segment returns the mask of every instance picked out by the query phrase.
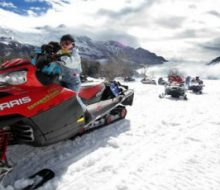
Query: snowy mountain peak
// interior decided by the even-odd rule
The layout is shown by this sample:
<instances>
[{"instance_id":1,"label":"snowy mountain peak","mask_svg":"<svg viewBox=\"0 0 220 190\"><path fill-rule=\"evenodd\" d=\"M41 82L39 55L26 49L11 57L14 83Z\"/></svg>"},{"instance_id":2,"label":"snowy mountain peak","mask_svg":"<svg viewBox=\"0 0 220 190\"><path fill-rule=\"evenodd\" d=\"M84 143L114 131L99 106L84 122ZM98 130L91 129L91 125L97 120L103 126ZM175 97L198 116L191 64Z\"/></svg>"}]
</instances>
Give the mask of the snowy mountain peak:
<instances>
[{"instance_id":1,"label":"snowy mountain peak","mask_svg":"<svg viewBox=\"0 0 220 190\"><path fill-rule=\"evenodd\" d=\"M123 61L132 65L137 65L145 63L154 64L161 64L168 61L162 57L158 56L154 53L142 48L138 48L136 49L125 44L123 42L110 40L108 41L98 41L94 40L87 36L77 36L73 35L75 36L76 44L79 50L81 56L86 59L99 60L107 60L113 58L123 58ZM49 33L50 29L48 29L48 26L44 26L37 29L48 31L44 33L24 33L2 28L0 26L0 47L3 49L0 53L0 57L11 56L9 57L18 56L28 56L35 46L40 46L50 41L58 41L61 35L58 28L56 33L53 32ZM54 33L52 38L51 33ZM65 27L64 25L59 27ZM27 45L31 43L33 45ZM19 49L15 47L21 47ZM24 52L24 47L26 48Z\"/></svg>"}]
</instances>

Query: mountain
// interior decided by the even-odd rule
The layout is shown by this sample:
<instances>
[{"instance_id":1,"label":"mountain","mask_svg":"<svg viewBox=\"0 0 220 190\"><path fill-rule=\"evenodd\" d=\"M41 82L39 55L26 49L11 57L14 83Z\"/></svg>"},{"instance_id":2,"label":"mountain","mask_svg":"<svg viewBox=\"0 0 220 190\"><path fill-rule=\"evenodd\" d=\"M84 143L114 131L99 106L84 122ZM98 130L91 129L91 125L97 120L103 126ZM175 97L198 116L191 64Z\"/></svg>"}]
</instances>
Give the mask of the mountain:
<instances>
[{"instance_id":1,"label":"mountain","mask_svg":"<svg viewBox=\"0 0 220 190\"><path fill-rule=\"evenodd\" d=\"M100 60L101 59L108 59L112 57L116 57L122 59L123 61L128 63L132 65L139 65L148 63L149 64L161 64L167 61L166 59L160 56L157 56L156 54L142 48L138 48L136 49L129 46L125 46L122 44L116 41L94 41L91 39L87 37L77 37L76 39L76 43L79 49L81 56Z\"/></svg>"},{"instance_id":2,"label":"mountain","mask_svg":"<svg viewBox=\"0 0 220 190\"><path fill-rule=\"evenodd\" d=\"M216 58L209 62L207 65L211 65L218 64L220 63L220 56Z\"/></svg>"},{"instance_id":3,"label":"mountain","mask_svg":"<svg viewBox=\"0 0 220 190\"><path fill-rule=\"evenodd\" d=\"M143 64L161 64L167 61L166 59L151 52L145 49L141 48L135 48L128 46L126 46L116 41L111 40L109 41L100 41L94 40L86 36L75 36L76 44L79 49L80 55L84 58L88 60L97 60L104 63L111 58L118 59L123 62L137 67ZM55 41L59 39L64 33L72 33L72 30L63 26L52 28L48 26L37 28L35 32L31 31L26 31L25 33L21 31L17 31L5 28L0 26L0 46L1 50L0 55L2 57L21 57L19 56L25 57L29 56L32 51L33 51L34 47L39 46L50 41Z\"/></svg>"},{"instance_id":4,"label":"mountain","mask_svg":"<svg viewBox=\"0 0 220 190\"><path fill-rule=\"evenodd\" d=\"M34 50L34 46L27 44L22 44L15 40L11 38L4 37L0 37L0 49L1 49L0 53L0 57L4 58L5 57L29 57L31 53Z\"/></svg>"},{"instance_id":5,"label":"mountain","mask_svg":"<svg viewBox=\"0 0 220 190\"><path fill-rule=\"evenodd\" d=\"M105 61L111 58L119 58L130 65L139 66L144 63L153 64L161 64L167 61L166 59L151 52L142 48L137 48L137 49L127 46L115 41L95 41L89 38L84 36L85 37L76 37L76 43L80 53L81 57L90 60L94 60ZM36 46L24 43L19 42L14 39L10 37L0 37L0 46L1 50L0 55L2 57L28 57L33 51Z\"/></svg>"}]
</instances>

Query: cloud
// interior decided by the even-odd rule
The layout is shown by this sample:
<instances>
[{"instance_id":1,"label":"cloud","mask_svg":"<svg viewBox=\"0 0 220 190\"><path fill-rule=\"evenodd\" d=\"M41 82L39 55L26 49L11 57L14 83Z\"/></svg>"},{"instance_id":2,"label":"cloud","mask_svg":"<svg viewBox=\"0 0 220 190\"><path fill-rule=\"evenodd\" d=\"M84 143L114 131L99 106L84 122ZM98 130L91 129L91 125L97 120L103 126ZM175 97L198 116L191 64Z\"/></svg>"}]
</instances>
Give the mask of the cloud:
<instances>
[{"instance_id":1,"label":"cloud","mask_svg":"<svg viewBox=\"0 0 220 190\"><path fill-rule=\"evenodd\" d=\"M139 47L140 45L136 37L133 36L128 34L125 32L119 32L116 30L103 29L101 30L95 30L91 27L87 25L83 25L80 27L69 27L65 25L60 25L57 27L51 27L47 25L46 25L42 27L36 27L37 30L41 31L41 33L43 33L46 38L51 40L58 39L64 34L69 33L75 36L88 36L95 40L100 41L105 41L112 40L119 41L120 43L134 47ZM56 32L57 33L52 36L51 35L55 30Z\"/></svg>"},{"instance_id":2,"label":"cloud","mask_svg":"<svg viewBox=\"0 0 220 190\"><path fill-rule=\"evenodd\" d=\"M163 27L173 29L177 28L182 27L183 22L187 19L185 17L175 16L166 16L168 17L159 18L156 20L154 21L158 24Z\"/></svg>"},{"instance_id":3,"label":"cloud","mask_svg":"<svg viewBox=\"0 0 220 190\"><path fill-rule=\"evenodd\" d=\"M61 0L61 2L68 4L70 4L70 0Z\"/></svg>"},{"instance_id":4,"label":"cloud","mask_svg":"<svg viewBox=\"0 0 220 190\"><path fill-rule=\"evenodd\" d=\"M153 3L156 3L156 0L147 0L142 2L136 6L134 6L132 5L132 1L125 1L127 2L127 6L126 7L121 9L122 10L114 11L115 10L102 9L98 10L97 15L100 16L107 16L113 19L119 19L119 18L127 16L127 15L139 13L153 5Z\"/></svg>"},{"instance_id":5,"label":"cloud","mask_svg":"<svg viewBox=\"0 0 220 190\"><path fill-rule=\"evenodd\" d=\"M196 38L197 36L197 31L193 29L186 29L188 30L184 30L184 31L177 34L176 37L177 38Z\"/></svg>"},{"instance_id":6,"label":"cloud","mask_svg":"<svg viewBox=\"0 0 220 190\"><path fill-rule=\"evenodd\" d=\"M2 7L9 8L18 8L11 2L10 2L2 1L4 2L0 2L0 6Z\"/></svg>"},{"instance_id":7,"label":"cloud","mask_svg":"<svg viewBox=\"0 0 220 190\"><path fill-rule=\"evenodd\" d=\"M0 4L0 10L2 7L2 9L7 11L9 12L13 12L19 15L26 16L37 16L42 15L42 14L47 12L47 10L52 8L52 3L47 1L48 0L26 0L12 1L8 0L7 4L5 1ZM32 7L36 7L35 9Z\"/></svg>"},{"instance_id":8,"label":"cloud","mask_svg":"<svg viewBox=\"0 0 220 190\"><path fill-rule=\"evenodd\" d=\"M37 11L39 12L47 10L45 7L30 7L30 10Z\"/></svg>"},{"instance_id":9,"label":"cloud","mask_svg":"<svg viewBox=\"0 0 220 190\"><path fill-rule=\"evenodd\" d=\"M49 3L50 4L54 7L59 6L63 7L68 4L70 4L70 0L46 0L48 4Z\"/></svg>"},{"instance_id":10,"label":"cloud","mask_svg":"<svg viewBox=\"0 0 220 190\"><path fill-rule=\"evenodd\" d=\"M119 32L116 30L110 30L110 32L108 29L104 30L97 32L95 36L93 36L94 39L99 40L111 40L118 41L123 44L127 46L139 47L140 45L138 41L134 36L130 35L125 32Z\"/></svg>"},{"instance_id":11,"label":"cloud","mask_svg":"<svg viewBox=\"0 0 220 190\"><path fill-rule=\"evenodd\" d=\"M195 41L196 40L200 40L208 38L212 39L210 37L210 36L214 36L217 35L216 31L214 31L208 28L204 27L205 28L193 29L186 29L186 30L184 29L179 32L178 32L173 36L170 38L179 39L190 39Z\"/></svg>"},{"instance_id":12,"label":"cloud","mask_svg":"<svg viewBox=\"0 0 220 190\"><path fill-rule=\"evenodd\" d=\"M196 9L198 7L194 4L190 4L188 7L191 9Z\"/></svg>"},{"instance_id":13,"label":"cloud","mask_svg":"<svg viewBox=\"0 0 220 190\"><path fill-rule=\"evenodd\" d=\"M220 13L214 10L210 10L212 11L208 11L207 13L213 15L217 17L220 17Z\"/></svg>"},{"instance_id":14,"label":"cloud","mask_svg":"<svg viewBox=\"0 0 220 190\"><path fill-rule=\"evenodd\" d=\"M30 3L37 2L45 2L47 0L24 0L24 2Z\"/></svg>"},{"instance_id":15,"label":"cloud","mask_svg":"<svg viewBox=\"0 0 220 190\"><path fill-rule=\"evenodd\" d=\"M40 3L45 2L53 4L53 3L57 4L62 5L62 3L69 4L71 3L71 0L24 0L24 2L29 3L38 3L36 2Z\"/></svg>"}]
</instances>

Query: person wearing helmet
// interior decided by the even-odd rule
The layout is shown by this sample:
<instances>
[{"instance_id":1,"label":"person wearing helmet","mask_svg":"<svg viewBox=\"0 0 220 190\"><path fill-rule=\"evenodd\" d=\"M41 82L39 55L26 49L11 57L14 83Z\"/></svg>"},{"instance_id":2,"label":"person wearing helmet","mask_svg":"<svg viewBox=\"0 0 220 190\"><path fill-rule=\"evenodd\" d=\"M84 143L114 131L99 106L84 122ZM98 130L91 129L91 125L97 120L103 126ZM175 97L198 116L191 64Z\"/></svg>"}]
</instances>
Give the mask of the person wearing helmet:
<instances>
[{"instance_id":1,"label":"person wearing helmet","mask_svg":"<svg viewBox=\"0 0 220 190\"><path fill-rule=\"evenodd\" d=\"M82 72L81 63L81 59L79 55L78 50L75 46L75 41L73 37L69 34L65 34L67 35L63 35L60 40L61 50L59 50L57 54L59 55L60 53L60 60L62 64L62 80L66 86L68 88L76 92L78 92L80 88L81 84L80 77L80 73Z\"/></svg>"},{"instance_id":2,"label":"person wearing helmet","mask_svg":"<svg viewBox=\"0 0 220 190\"><path fill-rule=\"evenodd\" d=\"M183 84L183 78L182 80L181 76L177 75L169 75L168 78L169 83L173 83L173 82L181 84L182 82Z\"/></svg>"},{"instance_id":3,"label":"person wearing helmet","mask_svg":"<svg viewBox=\"0 0 220 190\"><path fill-rule=\"evenodd\" d=\"M194 82L197 82L199 84L203 84L203 82L200 78L199 76L196 76L194 80Z\"/></svg>"}]
</instances>

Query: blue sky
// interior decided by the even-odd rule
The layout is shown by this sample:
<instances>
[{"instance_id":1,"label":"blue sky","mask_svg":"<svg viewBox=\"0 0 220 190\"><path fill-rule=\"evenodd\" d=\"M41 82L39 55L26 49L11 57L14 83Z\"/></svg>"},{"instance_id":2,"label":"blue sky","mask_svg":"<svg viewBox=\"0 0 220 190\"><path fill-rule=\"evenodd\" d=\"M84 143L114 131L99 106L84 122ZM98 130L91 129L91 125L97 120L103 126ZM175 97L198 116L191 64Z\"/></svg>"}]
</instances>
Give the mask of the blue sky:
<instances>
[{"instance_id":1,"label":"blue sky","mask_svg":"<svg viewBox=\"0 0 220 190\"><path fill-rule=\"evenodd\" d=\"M49 2L42 0L0 0L0 8L2 9L16 13L20 15L28 15L28 12L31 11L35 14L37 15L41 15L46 13L48 9L51 9L52 7L52 6Z\"/></svg>"}]
</instances>

